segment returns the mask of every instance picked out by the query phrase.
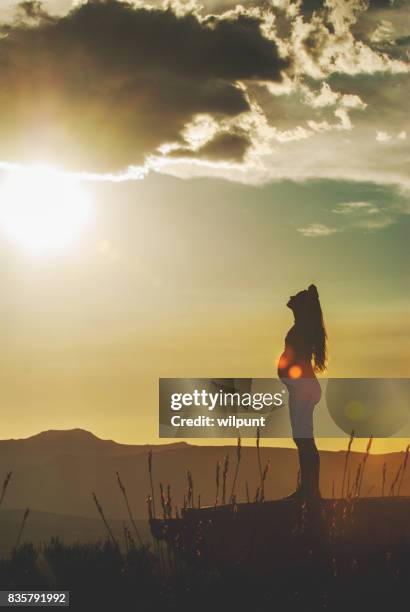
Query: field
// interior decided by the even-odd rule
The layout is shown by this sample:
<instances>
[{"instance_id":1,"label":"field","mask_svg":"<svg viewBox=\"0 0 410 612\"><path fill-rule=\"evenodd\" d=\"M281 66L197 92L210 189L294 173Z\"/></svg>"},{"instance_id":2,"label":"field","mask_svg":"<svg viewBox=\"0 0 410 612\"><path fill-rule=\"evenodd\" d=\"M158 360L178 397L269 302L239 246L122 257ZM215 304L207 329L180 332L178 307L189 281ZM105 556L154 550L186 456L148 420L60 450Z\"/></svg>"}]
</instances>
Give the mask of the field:
<instances>
[{"instance_id":1,"label":"field","mask_svg":"<svg viewBox=\"0 0 410 612\"><path fill-rule=\"evenodd\" d=\"M358 562L348 550L339 549L336 555L311 558L295 546L293 568L281 568L280 564L259 574L234 567L221 569L180 562L166 546L152 550L135 546L123 552L109 541L104 544L62 545L56 540L39 549L27 544L22 547L8 559L0 561L0 582L3 588L22 589L62 589L71 591L71 604L74 609L85 610L177 610L181 611L217 609L298 611L319 610L392 610L405 609L404 602L408 600L408 587L410 575L408 550L397 545L381 554L366 555ZM272 559L280 558L281 552L278 548L272 552Z\"/></svg>"},{"instance_id":2,"label":"field","mask_svg":"<svg viewBox=\"0 0 410 612\"><path fill-rule=\"evenodd\" d=\"M94 505L94 519L73 517L66 523L61 515L1 510L2 537L5 553L0 560L0 583L3 588L21 590L57 589L71 591L71 608L82 610L100 609L153 611L159 609L184 611L217 609L297 611L391 610L406 609L410 571L410 498L401 495L407 484L408 448L390 470L382 463L378 483L371 484L366 477L372 460L370 439L366 453L355 455L352 450L353 437L346 452L338 459L341 471L334 474L333 495L318 504L284 500L268 501L266 491L270 467L269 459L265 462L259 443L244 454L240 443L213 466L207 467L214 472L213 491L201 489L187 465L182 499L175 498L171 485L161 483L158 465L163 453L144 452L146 475L145 490L147 519L134 516L130 488L125 485L119 473L115 475L115 495L123 509L122 521L105 514L104 503L96 492L89 496ZM61 537L41 542L38 535L46 522ZM249 474L249 466L243 466L244 457L252 460L256 475L251 486L242 476ZM13 478L7 475L3 485L0 504L6 499ZM372 487L380 490L380 496L368 496ZM148 542L148 526L157 538ZM213 503L203 504L204 497Z\"/></svg>"}]
</instances>

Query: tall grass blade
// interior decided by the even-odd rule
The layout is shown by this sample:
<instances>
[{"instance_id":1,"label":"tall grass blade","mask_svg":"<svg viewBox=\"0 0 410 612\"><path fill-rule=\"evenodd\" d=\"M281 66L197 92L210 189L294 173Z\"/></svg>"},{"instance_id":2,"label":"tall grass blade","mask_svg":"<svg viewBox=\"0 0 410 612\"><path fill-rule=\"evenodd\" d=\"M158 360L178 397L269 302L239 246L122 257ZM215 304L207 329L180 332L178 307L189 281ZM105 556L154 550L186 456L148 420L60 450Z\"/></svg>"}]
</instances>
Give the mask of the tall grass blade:
<instances>
[{"instance_id":1,"label":"tall grass blade","mask_svg":"<svg viewBox=\"0 0 410 612\"><path fill-rule=\"evenodd\" d=\"M120 489L124 498L128 514L135 533L140 544L143 548L143 542L141 536L134 519L130 506L127 493L124 485L121 480L119 472L117 472L117 481Z\"/></svg>"},{"instance_id":2,"label":"tall grass blade","mask_svg":"<svg viewBox=\"0 0 410 612\"><path fill-rule=\"evenodd\" d=\"M5 496L5 494L7 489L10 481L11 479L12 473L11 471L7 473L5 479L3 483L2 490L0 497L0 508L2 504Z\"/></svg>"},{"instance_id":3,"label":"tall grass blade","mask_svg":"<svg viewBox=\"0 0 410 612\"><path fill-rule=\"evenodd\" d=\"M403 465L399 482L397 494L398 496L400 495L400 491L403 483L404 477L407 467L409 454L410 448L410 444L406 446L405 456L403 461Z\"/></svg>"},{"instance_id":4,"label":"tall grass blade","mask_svg":"<svg viewBox=\"0 0 410 612\"><path fill-rule=\"evenodd\" d=\"M373 440L373 436L371 435L368 442L363 460L362 466L359 483L358 488L358 492L357 496L360 496L363 480L365 468L367 463L371 448Z\"/></svg>"},{"instance_id":5,"label":"tall grass blade","mask_svg":"<svg viewBox=\"0 0 410 612\"><path fill-rule=\"evenodd\" d=\"M247 503L250 503L250 499L249 490L248 482L246 480L245 485L246 497Z\"/></svg>"},{"instance_id":6,"label":"tall grass blade","mask_svg":"<svg viewBox=\"0 0 410 612\"><path fill-rule=\"evenodd\" d=\"M20 527L14 547L13 552L15 553L17 550L20 544L22 536L27 520L29 513L29 508L27 508L24 513Z\"/></svg>"},{"instance_id":7,"label":"tall grass blade","mask_svg":"<svg viewBox=\"0 0 410 612\"><path fill-rule=\"evenodd\" d=\"M216 488L215 503L215 507L217 507L219 502L219 498L220 480L220 471L221 465L220 461L217 461L216 468Z\"/></svg>"},{"instance_id":8,"label":"tall grass blade","mask_svg":"<svg viewBox=\"0 0 410 612\"><path fill-rule=\"evenodd\" d=\"M241 459L241 439L242 438L238 437L237 445L236 458L236 466L232 487L230 499L231 499L231 504L233 503L233 499L235 494L235 489L239 472L239 470Z\"/></svg>"},{"instance_id":9,"label":"tall grass blade","mask_svg":"<svg viewBox=\"0 0 410 612\"><path fill-rule=\"evenodd\" d=\"M152 510L154 519L156 517L155 500L154 485L153 481L152 460L152 450L150 450L148 454L148 463L149 477L151 490Z\"/></svg>"},{"instance_id":10,"label":"tall grass blade","mask_svg":"<svg viewBox=\"0 0 410 612\"><path fill-rule=\"evenodd\" d=\"M225 505L226 503L226 489L227 477L229 469L229 455L228 453L225 457L224 465L223 469L223 473L222 494L222 504Z\"/></svg>"},{"instance_id":11,"label":"tall grass blade","mask_svg":"<svg viewBox=\"0 0 410 612\"><path fill-rule=\"evenodd\" d=\"M95 504L104 524L110 539L115 547L118 548L118 543L113 534L104 514L103 509L100 503L99 502L95 492L92 492L92 496Z\"/></svg>"},{"instance_id":12,"label":"tall grass blade","mask_svg":"<svg viewBox=\"0 0 410 612\"><path fill-rule=\"evenodd\" d=\"M345 484L347 472L348 464L351 452L351 449L354 438L354 430L352 430L349 441L347 450L345 454L344 468L342 480L341 492L341 496L342 500L344 498Z\"/></svg>"},{"instance_id":13,"label":"tall grass blade","mask_svg":"<svg viewBox=\"0 0 410 612\"><path fill-rule=\"evenodd\" d=\"M403 466L403 465L404 464L400 463L398 470L394 479L392 482L390 489L390 496L394 496L395 494L395 488L397 484L398 480L399 481Z\"/></svg>"},{"instance_id":14,"label":"tall grass blade","mask_svg":"<svg viewBox=\"0 0 410 612\"><path fill-rule=\"evenodd\" d=\"M387 463L385 462L383 463L382 474L382 483L381 492L381 496L384 497L385 491L386 476L387 468Z\"/></svg>"},{"instance_id":15,"label":"tall grass blade","mask_svg":"<svg viewBox=\"0 0 410 612\"><path fill-rule=\"evenodd\" d=\"M257 427L256 444L257 451L257 455L259 474L259 482L261 482L263 473L262 466L260 450L260 429L261 428Z\"/></svg>"}]
</instances>

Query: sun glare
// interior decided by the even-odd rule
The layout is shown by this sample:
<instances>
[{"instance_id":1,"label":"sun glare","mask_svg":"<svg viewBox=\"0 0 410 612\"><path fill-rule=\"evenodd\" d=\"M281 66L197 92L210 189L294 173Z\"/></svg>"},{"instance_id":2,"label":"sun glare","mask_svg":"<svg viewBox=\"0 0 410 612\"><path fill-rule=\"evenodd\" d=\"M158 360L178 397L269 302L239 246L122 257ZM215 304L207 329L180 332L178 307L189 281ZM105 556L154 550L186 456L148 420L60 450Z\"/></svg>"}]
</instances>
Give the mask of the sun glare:
<instances>
[{"instance_id":1,"label":"sun glare","mask_svg":"<svg viewBox=\"0 0 410 612\"><path fill-rule=\"evenodd\" d=\"M90 200L79 180L69 175L47 168L37 167L26 169L20 169L9 172L0 187L0 226L10 239L31 252L41 253L65 248L77 239L89 220L91 209Z\"/></svg>"}]
</instances>

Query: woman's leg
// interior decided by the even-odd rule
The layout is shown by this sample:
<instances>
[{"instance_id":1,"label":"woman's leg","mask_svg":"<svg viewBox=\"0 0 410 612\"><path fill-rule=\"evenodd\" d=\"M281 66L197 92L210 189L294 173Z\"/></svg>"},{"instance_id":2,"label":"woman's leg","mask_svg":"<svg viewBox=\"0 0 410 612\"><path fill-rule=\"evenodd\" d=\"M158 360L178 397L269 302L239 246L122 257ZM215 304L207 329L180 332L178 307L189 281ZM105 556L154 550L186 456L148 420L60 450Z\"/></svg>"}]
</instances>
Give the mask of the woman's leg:
<instances>
[{"instance_id":1,"label":"woman's leg","mask_svg":"<svg viewBox=\"0 0 410 612\"><path fill-rule=\"evenodd\" d=\"M301 496L311 499L320 498L319 478L320 472L320 457L315 442L314 438L293 438L298 449L300 469L301 476L300 483L300 492Z\"/></svg>"},{"instance_id":2,"label":"woman's leg","mask_svg":"<svg viewBox=\"0 0 410 612\"><path fill-rule=\"evenodd\" d=\"M319 481L320 467L320 457L315 442L313 434L313 411L317 402L307 397L308 385L301 381L296 391L289 394L289 402L290 416L293 438L298 450L301 477L299 495L311 499L320 497Z\"/></svg>"}]
</instances>

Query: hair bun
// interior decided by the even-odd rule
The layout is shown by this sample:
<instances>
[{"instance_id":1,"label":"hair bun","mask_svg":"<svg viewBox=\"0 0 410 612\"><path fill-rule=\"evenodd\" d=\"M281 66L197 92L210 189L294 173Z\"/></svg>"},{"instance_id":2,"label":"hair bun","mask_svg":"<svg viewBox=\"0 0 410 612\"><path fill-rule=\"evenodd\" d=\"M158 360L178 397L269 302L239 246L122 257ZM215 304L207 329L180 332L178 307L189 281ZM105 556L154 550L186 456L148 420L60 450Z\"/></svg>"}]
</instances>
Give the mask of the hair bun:
<instances>
[{"instance_id":1,"label":"hair bun","mask_svg":"<svg viewBox=\"0 0 410 612\"><path fill-rule=\"evenodd\" d=\"M312 297L319 298L317 287L313 284L311 284L310 286L309 284L308 291L309 293Z\"/></svg>"}]
</instances>

